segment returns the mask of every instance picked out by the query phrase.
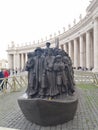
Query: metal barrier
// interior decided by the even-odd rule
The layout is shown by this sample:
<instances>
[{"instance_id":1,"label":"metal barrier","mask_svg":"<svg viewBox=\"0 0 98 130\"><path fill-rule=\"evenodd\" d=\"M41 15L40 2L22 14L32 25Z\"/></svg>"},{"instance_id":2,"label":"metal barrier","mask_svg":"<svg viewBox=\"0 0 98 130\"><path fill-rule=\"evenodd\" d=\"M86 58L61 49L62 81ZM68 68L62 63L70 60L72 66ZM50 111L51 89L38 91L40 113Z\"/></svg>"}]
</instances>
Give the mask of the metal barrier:
<instances>
[{"instance_id":1,"label":"metal barrier","mask_svg":"<svg viewBox=\"0 0 98 130\"><path fill-rule=\"evenodd\" d=\"M10 76L7 78L0 78L1 81L2 79L2 82L0 84L0 92L6 93L9 92L13 92L18 91L22 88L26 86L27 87L28 82L27 73L22 73L24 74ZM76 84L93 84L98 85L98 73L96 73L85 71L87 72L83 71L78 71L74 70L74 79Z\"/></svg>"},{"instance_id":2,"label":"metal barrier","mask_svg":"<svg viewBox=\"0 0 98 130\"><path fill-rule=\"evenodd\" d=\"M76 84L93 84L98 85L98 73L94 73L90 71L76 71L75 69L74 73L74 77Z\"/></svg>"},{"instance_id":3,"label":"metal barrier","mask_svg":"<svg viewBox=\"0 0 98 130\"><path fill-rule=\"evenodd\" d=\"M27 78L27 74L23 74L21 75L16 75L10 76L7 78L0 78L1 83L0 84L0 92L6 93L9 92L13 92L18 91L23 87L27 86L28 83Z\"/></svg>"}]
</instances>

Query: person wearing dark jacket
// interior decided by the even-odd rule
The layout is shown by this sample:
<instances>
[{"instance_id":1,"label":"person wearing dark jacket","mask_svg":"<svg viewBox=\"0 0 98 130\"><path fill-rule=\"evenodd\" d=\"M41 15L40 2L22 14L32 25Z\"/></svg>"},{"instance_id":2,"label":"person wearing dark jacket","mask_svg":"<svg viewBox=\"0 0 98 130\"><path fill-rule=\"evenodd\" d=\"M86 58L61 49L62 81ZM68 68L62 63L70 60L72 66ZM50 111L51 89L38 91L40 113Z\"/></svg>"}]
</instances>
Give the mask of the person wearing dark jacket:
<instances>
[{"instance_id":1,"label":"person wearing dark jacket","mask_svg":"<svg viewBox=\"0 0 98 130\"><path fill-rule=\"evenodd\" d=\"M3 88L4 83L2 83L4 79L1 78L4 78L4 75L2 71L0 69L0 89L4 89ZM1 84L2 84L2 85L1 86Z\"/></svg>"}]
</instances>

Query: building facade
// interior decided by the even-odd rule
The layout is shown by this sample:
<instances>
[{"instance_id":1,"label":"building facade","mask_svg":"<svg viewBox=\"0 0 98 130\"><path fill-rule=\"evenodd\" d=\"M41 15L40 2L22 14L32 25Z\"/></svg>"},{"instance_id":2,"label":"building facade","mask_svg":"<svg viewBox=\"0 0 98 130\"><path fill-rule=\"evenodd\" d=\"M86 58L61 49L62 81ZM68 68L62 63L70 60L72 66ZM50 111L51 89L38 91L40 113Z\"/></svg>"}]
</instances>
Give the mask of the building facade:
<instances>
[{"instance_id":1,"label":"building facade","mask_svg":"<svg viewBox=\"0 0 98 130\"><path fill-rule=\"evenodd\" d=\"M74 20L74 26L72 27L69 26L69 28L66 32L65 28L64 31L61 35L59 30L59 35L57 35L55 34L52 38L52 35L50 35L50 39L46 40L41 39L41 41L37 43L30 44L28 45L26 44L22 46L16 45L13 41L11 46L8 46L8 51L7 49L8 55L8 59L9 69L23 69L24 66L26 61L27 61L27 53L30 52L34 51L35 48L39 46L44 48L47 41L51 42L51 47L55 47L55 44L56 38L59 38L59 47L63 49L68 53L72 60L73 64L73 66L77 69L79 66L83 68L87 68L89 69L93 68L93 71L98 72L98 0L92 0L86 11L87 11L86 16L82 19L80 16L80 20L77 24Z\"/></svg>"},{"instance_id":2,"label":"building facade","mask_svg":"<svg viewBox=\"0 0 98 130\"><path fill-rule=\"evenodd\" d=\"M3 69L8 69L8 61L4 59L1 59L0 62L0 70Z\"/></svg>"}]
</instances>

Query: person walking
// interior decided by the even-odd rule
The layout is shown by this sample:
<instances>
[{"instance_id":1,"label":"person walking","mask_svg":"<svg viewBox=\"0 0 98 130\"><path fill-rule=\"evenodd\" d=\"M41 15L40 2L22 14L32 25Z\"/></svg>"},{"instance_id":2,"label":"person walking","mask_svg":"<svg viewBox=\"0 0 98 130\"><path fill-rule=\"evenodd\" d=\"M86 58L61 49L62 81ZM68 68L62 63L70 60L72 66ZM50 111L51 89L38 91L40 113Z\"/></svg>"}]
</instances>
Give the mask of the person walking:
<instances>
[{"instance_id":1,"label":"person walking","mask_svg":"<svg viewBox=\"0 0 98 130\"><path fill-rule=\"evenodd\" d=\"M4 69L6 70L3 70L4 78L6 78L6 81L5 84L7 90L7 85L9 73L8 70Z\"/></svg>"}]
</instances>

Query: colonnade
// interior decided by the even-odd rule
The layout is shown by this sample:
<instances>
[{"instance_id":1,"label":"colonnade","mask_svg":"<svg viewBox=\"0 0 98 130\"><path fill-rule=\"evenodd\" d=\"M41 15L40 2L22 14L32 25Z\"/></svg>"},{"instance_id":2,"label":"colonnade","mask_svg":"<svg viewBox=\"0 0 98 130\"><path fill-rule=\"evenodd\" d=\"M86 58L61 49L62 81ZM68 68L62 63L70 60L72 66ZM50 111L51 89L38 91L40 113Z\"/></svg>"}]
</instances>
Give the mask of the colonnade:
<instances>
[{"instance_id":1,"label":"colonnade","mask_svg":"<svg viewBox=\"0 0 98 130\"><path fill-rule=\"evenodd\" d=\"M75 38L70 40L70 41L63 43L60 47L66 51L69 55L71 57L73 64L73 68L74 66L77 70L78 67L85 68L87 68L89 71L92 67L93 69L93 71L98 71L98 17L94 19L94 23L93 28L90 28L90 30L88 30L85 32L81 34L80 34Z\"/></svg>"},{"instance_id":2,"label":"colonnade","mask_svg":"<svg viewBox=\"0 0 98 130\"><path fill-rule=\"evenodd\" d=\"M79 36L72 40L61 45L62 50L63 49L68 53L72 60L73 64L73 66L77 69L78 67L87 68L89 69L94 67L94 60L93 62L94 56L94 49L93 30L89 30L91 31L88 31L85 33ZM95 56L96 58L96 55Z\"/></svg>"},{"instance_id":3,"label":"colonnade","mask_svg":"<svg viewBox=\"0 0 98 130\"><path fill-rule=\"evenodd\" d=\"M77 69L79 67L83 68L87 68L89 71L92 67L93 69L93 71L98 72L98 5L98 0L93 0L89 6L87 8L87 15L78 23L68 30L61 34L60 34L57 36L56 37L59 38L59 47L63 49L68 53L72 60L73 66L74 67ZM18 69L22 70L24 66L26 61L27 61L27 52L33 51L37 46L42 47L43 44L45 47L45 44L48 40L51 44L51 47L54 47L56 43L55 44L55 36L46 41L42 41L41 45L40 43L32 45L32 47L25 47L21 48L21 47L16 48L13 46L7 50L8 54L8 58L9 68L12 69L18 68ZM21 52L22 49L22 54Z\"/></svg>"},{"instance_id":4,"label":"colonnade","mask_svg":"<svg viewBox=\"0 0 98 130\"><path fill-rule=\"evenodd\" d=\"M24 69L26 61L27 61L27 53L16 53L12 54L9 54L8 57L9 65L9 69L14 70L18 69L16 70L21 71Z\"/></svg>"}]
</instances>

